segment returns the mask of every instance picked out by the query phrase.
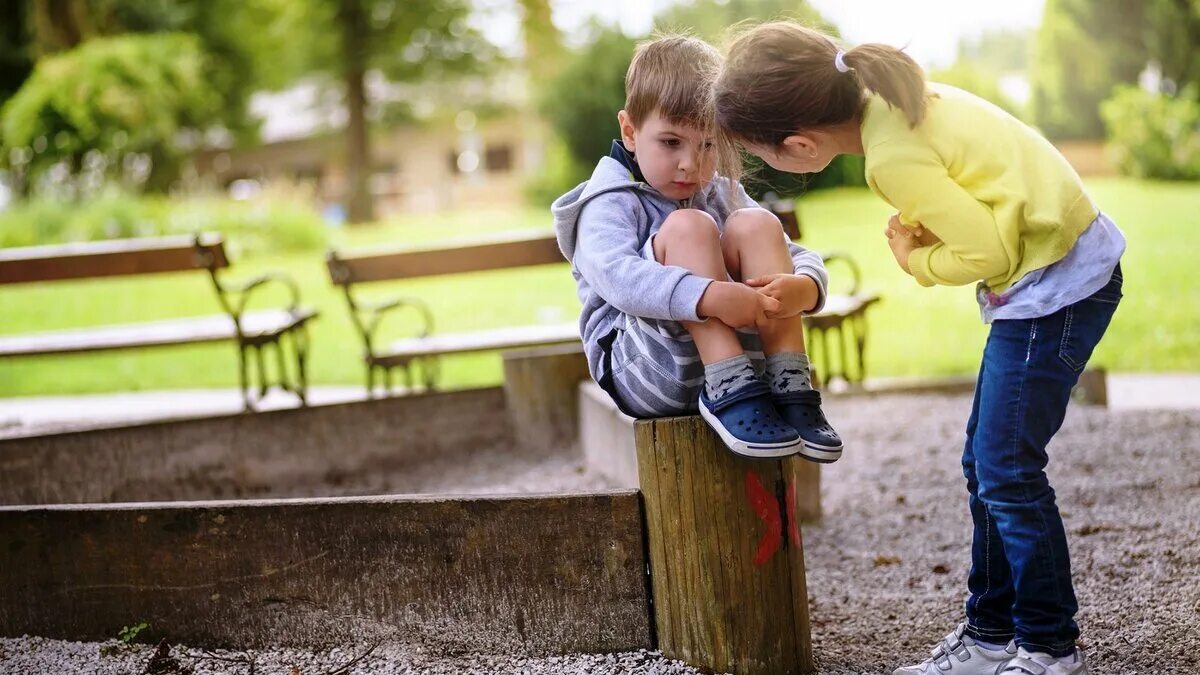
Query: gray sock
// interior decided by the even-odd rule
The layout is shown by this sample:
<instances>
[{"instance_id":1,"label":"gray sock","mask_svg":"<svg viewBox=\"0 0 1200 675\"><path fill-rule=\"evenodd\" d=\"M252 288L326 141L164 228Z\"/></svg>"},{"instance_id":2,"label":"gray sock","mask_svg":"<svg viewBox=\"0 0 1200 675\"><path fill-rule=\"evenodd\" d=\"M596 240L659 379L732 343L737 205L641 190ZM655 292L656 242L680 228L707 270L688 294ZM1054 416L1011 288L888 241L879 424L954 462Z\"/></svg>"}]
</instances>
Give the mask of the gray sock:
<instances>
[{"instance_id":1,"label":"gray sock","mask_svg":"<svg viewBox=\"0 0 1200 675\"><path fill-rule=\"evenodd\" d=\"M773 393L779 394L813 390L807 354L797 352L783 352L766 356L766 379Z\"/></svg>"},{"instance_id":2,"label":"gray sock","mask_svg":"<svg viewBox=\"0 0 1200 675\"><path fill-rule=\"evenodd\" d=\"M705 388L709 399L713 401L718 400L730 392L758 380L748 355L743 354L738 355L712 364L705 365Z\"/></svg>"}]
</instances>

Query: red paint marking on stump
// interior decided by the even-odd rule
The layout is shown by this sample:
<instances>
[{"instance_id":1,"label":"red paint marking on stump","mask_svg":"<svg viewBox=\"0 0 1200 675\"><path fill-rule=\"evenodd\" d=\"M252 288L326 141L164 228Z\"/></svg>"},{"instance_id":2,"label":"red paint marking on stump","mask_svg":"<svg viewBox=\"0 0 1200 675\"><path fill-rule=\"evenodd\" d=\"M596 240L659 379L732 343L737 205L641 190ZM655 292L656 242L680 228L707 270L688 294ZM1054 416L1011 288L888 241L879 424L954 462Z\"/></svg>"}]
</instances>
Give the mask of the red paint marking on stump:
<instances>
[{"instance_id":1,"label":"red paint marking on stump","mask_svg":"<svg viewBox=\"0 0 1200 675\"><path fill-rule=\"evenodd\" d=\"M779 503L775 496L765 489L758 475L752 470L747 470L745 478L747 497L750 504L755 513L767 526L752 561L755 566L760 566L766 563L781 547L782 534L782 521Z\"/></svg>"}]
</instances>

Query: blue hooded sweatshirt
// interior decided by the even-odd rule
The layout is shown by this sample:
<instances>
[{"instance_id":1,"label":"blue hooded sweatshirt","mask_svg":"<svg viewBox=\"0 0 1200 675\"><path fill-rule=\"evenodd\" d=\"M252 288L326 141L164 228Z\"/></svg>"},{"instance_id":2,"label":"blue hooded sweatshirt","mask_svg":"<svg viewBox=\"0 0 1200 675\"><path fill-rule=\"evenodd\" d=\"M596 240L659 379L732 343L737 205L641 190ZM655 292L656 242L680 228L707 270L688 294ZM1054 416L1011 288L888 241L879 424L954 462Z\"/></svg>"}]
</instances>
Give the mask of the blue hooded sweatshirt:
<instances>
[{"instance_id":1,"label":"blue hooded sweatshirt","mask_svg":"<svg viewBox=\"0 0 1200 675\"><path fill-rule=\"evenodd\" d=\"M711 280L679 267L644 259L639 253L673 211L683 208L702 210L712 216L721 232L731 211L757 205L741 188L719 175L684 202L666 197L646 183L635 161L619 141L614 141L611 154L601 159L590 179L558 198L552 206L558 244L566 259L570 261L581 305L580 330L590 371L599 383L606 374L606 355L616 326L623 325L622 313L649 319L698 322L697 305ZM828 276L820 255L792 243L780 229L789 248L796 274L808 275L816 281L819 291L818 310L824 305Z\"/></svg>"}]
</instances>

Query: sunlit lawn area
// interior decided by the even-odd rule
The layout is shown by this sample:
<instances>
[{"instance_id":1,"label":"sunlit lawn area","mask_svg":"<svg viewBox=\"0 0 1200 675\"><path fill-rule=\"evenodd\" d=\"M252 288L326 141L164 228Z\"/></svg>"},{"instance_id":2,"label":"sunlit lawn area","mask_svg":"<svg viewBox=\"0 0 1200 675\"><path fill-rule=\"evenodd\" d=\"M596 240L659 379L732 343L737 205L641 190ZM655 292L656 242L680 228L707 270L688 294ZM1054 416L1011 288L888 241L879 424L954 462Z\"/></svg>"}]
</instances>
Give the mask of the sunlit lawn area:
<instances>
[{"instance_id":1,"label":"sunlit lawn area","mask_svg":"<svg viewBox=\"0 0 1200 675\"><path fill-rule=\"evenodd\" d=\"M1131 244L1125 258L1126 299L1093 362L1116 371L1200 370L1200 287L1194 271L1194 252L1200 248L1200 185L1153 183L1111 179L1088 184L1102 208L1122 226ZM922 289L895 267L882 235L889 208L866 191L848 189L814 195L801 203L805 245L822 251L848 251L862 267L865 288L878 291L885 299L870 313L868 367L871 376L945 375L974 372L985 335L970 288ZM15 333L216 313L219 309L204 272L113 280L0 287L0 333ZM225 344L0 361L0 396L231 386L236 383L234 348ZM444 277L377 285L371 294L406 294L424 299L432 307L438 332L569 320L579 310L572 281L565 265ZM350 324L343 298L329 283L321 252L296 255L237 259L231 275L240 279L268 269L284 269L299 280L305 303L319 307L322 316L312 325L311 379L317 384L356 384L362 382L361 345ZM549 213L539 210L410 217L379 225L336 232L335 246L350 249L381 244L412 246L484 233L551 228ZM501 373L495 354L447 359L443 371L447 387L496 383ZM847 281L834 267L834 287Z\"/></svg>"}]
</instances>

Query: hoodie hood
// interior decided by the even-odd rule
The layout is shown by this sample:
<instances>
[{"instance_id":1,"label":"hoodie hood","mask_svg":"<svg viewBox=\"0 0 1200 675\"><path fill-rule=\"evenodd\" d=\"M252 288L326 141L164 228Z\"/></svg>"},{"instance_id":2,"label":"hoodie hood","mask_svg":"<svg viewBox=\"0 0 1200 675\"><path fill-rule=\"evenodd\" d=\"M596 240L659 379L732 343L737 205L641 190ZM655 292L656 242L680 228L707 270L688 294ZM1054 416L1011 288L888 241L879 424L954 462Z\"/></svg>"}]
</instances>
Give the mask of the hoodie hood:
<instances>
[{"instance_id":1,"label":"hoodie hood","mask_svg":"<svg viewBox=\"0 0 1200 675\"><path fill-rule=\"evenodd\" d=\"M579 213L586 204L597 196L619 190L627 190L639 192L641 198L651 200L662 206L661 211L667 212L684 207L705 210L713 192L722 180L717 176L684 203L664 196L647 183L633 155L626 150L621 140L613 140L609 155L600 160L589 179L554 201L551 207L559 247L567 260L572 260L576 243L576 231Z\"/></svg>"},{"instance_id":2,"label":"hoodie hood","mask_svg":"<svg viewBox=\"0 0 1200 675\"><path fill-rule=\"evenodd\" d=\"M551 207L559 247L567 260L572 260L575 249L578 218L583 207L597 196L619 190L640 190L666 200L646 183L632 156L626 151L619 141L614 141L610 155L602 158L595 168L591 177L554 201Z\"/></svg>"}]
</instances>

